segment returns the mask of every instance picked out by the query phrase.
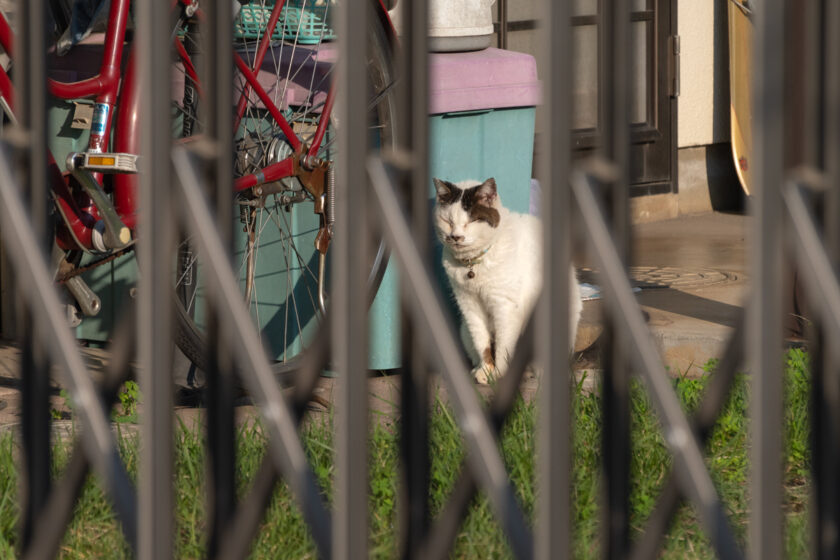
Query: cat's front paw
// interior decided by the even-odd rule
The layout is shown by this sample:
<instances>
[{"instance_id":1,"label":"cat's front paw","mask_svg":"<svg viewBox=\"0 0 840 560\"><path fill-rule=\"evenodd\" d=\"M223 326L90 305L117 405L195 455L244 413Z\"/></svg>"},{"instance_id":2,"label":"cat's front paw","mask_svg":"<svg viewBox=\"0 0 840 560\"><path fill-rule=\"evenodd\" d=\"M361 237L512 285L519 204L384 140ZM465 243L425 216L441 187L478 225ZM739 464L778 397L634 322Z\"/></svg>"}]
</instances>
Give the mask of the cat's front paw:
<instances>
[{"instance_id":1,"label":"cat's front paw","mask_svg":"<svg viewBox=\"0 0 840 560\"><path fill-rule=\"evenodd\" d=\"M483 363L476 367L471 372L478 384L489 384L490 381L496 377L496 370L493 366L486 363Z\"/></svg>"},{"instance_id":2,"label":"cat's front paw","mask_svg":"<svg viewBox=\"0 0 840 560\"><path fill-rule=\"evenodd\" d=\"M526 368L524 374L524 379L540 379L542 376L543 368L539 367L534 364L529 364Z\"/></svg>"}]
</instances>

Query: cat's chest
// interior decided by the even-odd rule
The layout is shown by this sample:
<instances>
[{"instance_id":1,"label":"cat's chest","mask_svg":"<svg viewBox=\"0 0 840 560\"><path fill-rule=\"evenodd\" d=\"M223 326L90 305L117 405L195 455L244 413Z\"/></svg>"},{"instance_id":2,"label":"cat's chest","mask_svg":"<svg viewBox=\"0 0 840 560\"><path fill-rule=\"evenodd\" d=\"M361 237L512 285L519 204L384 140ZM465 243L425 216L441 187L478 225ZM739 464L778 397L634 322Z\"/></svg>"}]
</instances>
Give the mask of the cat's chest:
<instances>
[{"instance_id":1,"label":"cat's chest","mask_svg":"<svg viewBox=\"0 0 840 560\"><path fill-rule=\"evenodd\" d=\"M488 253L478 258L467 261L458 259L448 252L443 260L443 267L457 296L457 292L476 295L481 299L498 296L509 298L515 298L538 289L541 276L540 255L538 247L522 246L510 243L493 245Z\"/></svg>"},{"instance_id":2,"label":"cat's chest","mask_svg":"<svg viewBox=\"0 0 840 560\"><path fill-rule=\"evenodd\" d=\"M501 287L510 277L510 273L504 269L504 263L492 258L484 258L477 262L461 262L454 258L444 260L444 268L453 287L457 291L479 294Z\"/></svg>"}]
</instances>

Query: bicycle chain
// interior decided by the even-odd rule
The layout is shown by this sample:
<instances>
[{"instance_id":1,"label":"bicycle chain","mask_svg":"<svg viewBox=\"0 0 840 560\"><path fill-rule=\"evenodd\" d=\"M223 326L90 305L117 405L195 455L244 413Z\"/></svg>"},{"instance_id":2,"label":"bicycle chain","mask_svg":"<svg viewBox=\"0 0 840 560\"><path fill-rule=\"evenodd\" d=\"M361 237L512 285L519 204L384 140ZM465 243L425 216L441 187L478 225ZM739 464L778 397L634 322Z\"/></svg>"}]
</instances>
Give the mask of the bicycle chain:
<instances>
[{"instance_id":1,"label":"bicycle chain","mask_svg":"<svg viewBox=\"0 0 840 560\"><path fill-rule=\"evenodd\" d=\"M130 245L103 258L88 264L82 267L78 267L56 278L56 284L62 284L74 277L78 276L101 265L105 264L134 250L135 245L132 243Z\"/></svg>"}]
</instances>

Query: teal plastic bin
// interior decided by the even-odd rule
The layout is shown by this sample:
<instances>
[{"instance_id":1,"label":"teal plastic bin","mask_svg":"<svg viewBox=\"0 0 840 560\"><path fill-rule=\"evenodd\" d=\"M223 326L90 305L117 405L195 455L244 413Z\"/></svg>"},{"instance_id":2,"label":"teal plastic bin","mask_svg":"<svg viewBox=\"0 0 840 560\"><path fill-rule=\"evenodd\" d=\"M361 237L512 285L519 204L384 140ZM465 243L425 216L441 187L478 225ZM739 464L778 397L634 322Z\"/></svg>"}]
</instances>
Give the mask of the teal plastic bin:
<instances>
[{"instance_id":1,"label":"teal plastic bin","mask_svg":"<svg viewBox=\"0 0 840 560\"><path fill-rule=\"evenodd\" d=\"M430 58L430 176L455 182L470 179L481 181L490 177L495 177L502 204L515 211L528 213L532 172L535 114L535 108L539 101L540 90L535 60L531 55L492 48L483 51L433 54ZM430 201L434 199L434 187L430 181Z\"/></svg>"}]
</instances>

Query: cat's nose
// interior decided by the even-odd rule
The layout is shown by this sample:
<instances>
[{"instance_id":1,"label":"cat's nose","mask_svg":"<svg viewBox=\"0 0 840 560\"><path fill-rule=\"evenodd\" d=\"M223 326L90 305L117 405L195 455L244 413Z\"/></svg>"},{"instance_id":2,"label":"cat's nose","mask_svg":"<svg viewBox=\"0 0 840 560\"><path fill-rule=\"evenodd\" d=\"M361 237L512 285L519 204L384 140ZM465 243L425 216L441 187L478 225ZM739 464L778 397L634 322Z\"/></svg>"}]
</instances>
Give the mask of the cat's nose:
<instances>
[{"instance_id":1,"label":"cat's nose","mask_svg":"<svg viewBox=\"0 0 840 560\"><path fill-rule=\"evenodd\" d=\"M464 240L464 236L462 235L451 234L447 236L447 241L454 243L458 243Z\"/></svg>"}]
</instances>

